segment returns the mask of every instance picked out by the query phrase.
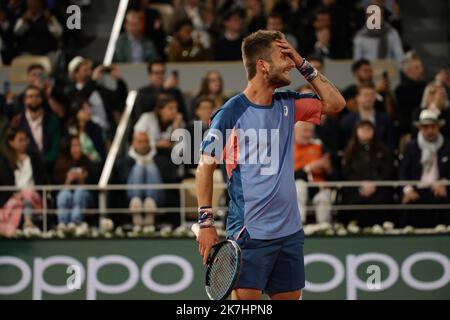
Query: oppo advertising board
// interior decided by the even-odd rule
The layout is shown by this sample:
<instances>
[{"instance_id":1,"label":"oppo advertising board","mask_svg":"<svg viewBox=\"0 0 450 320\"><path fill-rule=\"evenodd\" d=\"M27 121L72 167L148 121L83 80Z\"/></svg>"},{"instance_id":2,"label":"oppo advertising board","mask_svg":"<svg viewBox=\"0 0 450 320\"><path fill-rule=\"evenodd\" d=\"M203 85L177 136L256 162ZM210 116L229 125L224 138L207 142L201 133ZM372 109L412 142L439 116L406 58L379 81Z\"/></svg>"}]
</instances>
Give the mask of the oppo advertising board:
<instances>
[{"instance_id":1,"label":"oppo advertising board","mask_svg":"<svg viewBox=\"0 0 450 320\"><path fill-rule=\"evenodd\" d=\"M207 299L203 285L204 269L201 263L195 241L191 239L123 239L117 240L82 239L78 240L0 240L0 299L152 299ZM306 286L303 299L450 299L450 236L398 236L378 237L307 238L305 245Z\"/></svg>"}]
</instances>

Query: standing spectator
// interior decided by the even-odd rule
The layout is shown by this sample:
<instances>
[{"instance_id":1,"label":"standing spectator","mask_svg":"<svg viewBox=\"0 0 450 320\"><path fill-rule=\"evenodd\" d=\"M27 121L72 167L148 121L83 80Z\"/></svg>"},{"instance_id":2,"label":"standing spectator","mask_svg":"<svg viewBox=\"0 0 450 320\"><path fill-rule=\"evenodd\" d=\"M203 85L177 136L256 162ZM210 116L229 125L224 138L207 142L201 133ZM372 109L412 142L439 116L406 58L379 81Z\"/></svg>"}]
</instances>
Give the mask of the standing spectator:
<instances>
[{"instance_id":1,"label":"standing spectator","mask_svg":"<svg viewBox=\"0 0 450 320\"><path fill-rule=\"evenodd\" d=\"M60 123L57 117L50 112L45 110L43 106L43 100L41 90L34 86L29 86L24 93L24 103L25 109L13 119L12 124L21 128L26 132L30 141L28 145L28 152L39 153L42 157L43 161L47 168L51 168L58 155L59 151L61 136L61 130Z\"/></svg>"},{"instance_id":2,"label":"standing spectator","mask_svg":"<svg viewBox=\"0 0 450 320\"><path fill-rule=\"evenodd\" d=\"M45 55L57 49L58 40L60 39L63 33L63 28L56 18L49 10L45 9L43 0L27 0L26 10L20 19L17 20L14 29L14 34L17 38L18 42L18 54Z\"/></svg>"},{"instance_id":3,"label":"standing spectator","mask_svg":"<svg viewBox=\"0 0 450 320\"><path fill-rule=\"evenodd\" d=\"M116 174L119 182L127 185L142 184L160 184L162 181L159 170L154 161L154 157L156 153L156 149L151 147L147 132L134 131L132 144L126 156L118 161L116 168ZM138 226L147 225L154 225L154 215L157 207L162 205L164 200L164 190L146 188L145 190L129 189L127 192L130 210L133 215L133 224ZM144 219L141 217L144 211Z\"/></svg>"},{"instance_id":4,"label":"standing spectator","mask_svg":"<svg viewBox=\"0 0 450 320\"><path fill-rule=\"evenodd\" d=\"M87 156L90 161L96 164L104 163L106 156L106 154L103 133L101 127L92 122L92 108L87 100L80 100L74 102L75 106L71 109L74 110L74 114L70 116L68 123L68 131L69 135L75 135L79 137L82 153Z\"/></svg>"},{"instance_id":5,"label":"standing spectator","mask_svg":"<svg viewBox=\"0 0 450 320\"><path fill-rule=\"evenodd\" d=\"M206 50L201 43L198 34L193 36L193 24L189 19L185 19L178 22L176 26L174 34L170 43L167 50L168 61L175 62L182 62L201 61L206 60L207 56Z\"/></svg>"},{"instance_id":6,"label":"standing spectator","mask_svg":"<svg viewBox=\"0 0 450 320\"><path fill-rule=\"evenodd\" d=\"M420 108L422 98L426 83L423 79L424 75L424 70L422 62L414 53L408 53L405 58L401 74L401 80L400 84L395 91L398 107L399 120L400 126L400 134L406 134L411 131L412 115L414 110Z\"/></svg>"},{"instance_id":7,"label":"standing spectator","mask_svg":"<svg viewBox=\"0 0 450 320\"><path fill-rule=\"evenodd\" d=\"M0 235L12 236L22 221L22 212L24 215L24 227L33 226L32 211L42 209L42 202L41 197L33 188L34 185L43 185L47 183L47 179L44 166L38 154L27 152L27 133L22 129L10 128L6 135L6 145L0 157L0 186L6 186L17 187L20 191L12 192L0 192Z\"/></svg>"},{"instance_id":8,"label":"standing spectator","mask_svg":"<svg viewBox=\"0 0 450 320\"><path fill-rule=\"evenodd\" d=\"M330 189L324 188L308 188L307 182L315 182L326 181L327 175L332 171L330 158L329 154L325 154L323 150L321 141L314 138L315 124L304 122L298 122L294 128L295 141L294 148L294 166L296 182L297 196L299 207L303 221L304 223L307 219L307 204L309 200L315 205L315 211L316 223L331 223L331 206L332 202Z\"/></svg>"},{"instance_id":9,"label":"standing spectator","mask_svg":"<svg viewBox=\"0 0 450 320\"><path fill-rule=\"evenodd\" d=\"M359 188L350 187L343 189L343 203L356 205L365 204L386 204L392 202L392 189L385 187L378 187L370 181L378 181L391 180L393 172L393 163L392 154L386 146L376 137L374 124L371 121L363 120L357 124L353 135L345 151L342 161L342 176L344 180L353 181L362 181ZM343 212L340 215L345 224L354 219L356 219L363 226L371 226L374 224L382 224L387 218L392 219L387 214L380 210L375 212L371 210L364 214L353 211Z\"/></svg>"},{"instance_id":10,"label":"standing spectator","mask_svg":"<svg viewBox=\"0 0 450 320\"><path fill-rule=\"evenodd\" d=\"M126 16L125 27L125 32L120 35L117 41L116 46L114 60L120 63L125 63L129 62L136 63L150 62L157 58L158 55L155 47L152 41L144 36L141 19L143 18L137 11L129 11Z\"/></svg>"},{"instance_id":11,"label":"standing spectator","mask_svg":"<svg viewBox=\"0 0 450 320\"><path fill-rule=\"evenodd\" d=\"M246 35L257 31L260 29L264 29L266 25L266 17L264 11L263 0L246 0L245 3L246 19L245 17Z\"/></svg>"},{"instance_id":12,"label":"standing spectator","mask_svg":"<svg viewBox=\"0 0 450 320\"><path fill-rule=\"evenodd\" d=\"M239 8L233 8L224 14L223 21L223 26L224 30L222 35L215 42L213 46L213 52L214 60L219 61L234 61L242 59L241 50L241 46L243 38L243 26L244 12Z\"/></svg>"},{"instance_id":13,"label":"standing spectator","mask_svg":"<svg viewBox=\"0 0 450 320\"><path fill-rule=\"evenodd\" d=\"M449 203L449 187L441 183L450 180L450 144L447 138L440 133L440 128L443 124L434 111L428 110L423 110L420 115L419 121L414 124L420 129L416 139L412 141L406 146L400 168L400 180L406 180L421 181L418 186L406 185L403 190L403 197L402 202L405 204L411 203L428 204L442 204ZM403 223L417 227L434 227L440 223L450 224L449 216L439 215L442 211L432 210L428 210L421 212L415 211L409 212L405 215Z\"/></svg>"},{"instance_id":14,"label":"standing spectator","mask_svg":"<svg viewBox=\"0 0 450 320\"><path fill-rule=\"evenodd\" d=\"M194 99L194 105L196 105L198 99L204 97L208 97L214 101L214 108L213 113L217 110L226 102L227 98L223 93L223 79L219 71L208 71L202 79L200 90L196 97Z\"/></svg>"},{"instance_id":15,"label":"standing spectator","mask_svg":"<svg viewBox=\"0 0 450 320\"><path fill-rule=\"evenodd\" d=\"M61 185L66 185L65 189L58 192L57 197L57 211L59 223L67 224L71 222L79 224L84 220L83 216L83 212L93 201L91 191L83 189L82 184L96 184L98 181L98 169L82 152L80 140L78 136L70 136L69 145L64 148L57 161L54 168L53 173L55 183Z\"/></svg>"},{"instance_id":16,"label":"standing spectator","mask_svg":"<svg viewBox=\"0 0 450 320\"><path fill-rule=\"evenodd\" d=\"M132 125L134 125L138 119L143 113L153 111L156 102L159 95L164 94L173 96L177 101L180 111L183 115L184 119L187 119L187 114L183 94L177 86L178 84L178 78L173 72L167 77L165 77L166 71L166 64L161 60L156 60L150 63L149 63L147 68L149 84L139 89L136 99L131 119Z\"/></svg>"},{"instance_id":17,"label":"standing spectator","mask_svg":"<svg viewBox=\"0 0 450 320\"><path fill-rule=\"evenodd\" d=\"M380 29L368 29L367 26L362 27L357 33L354 39L353 59L356 60L364 58L369 60L384 59L391 59L395 60L400 64L404 57L404 53L401 39L396 29L383 19L383 14L382 16Z\"/></svg>"},{"instance_id":18,"label":"standing spectator","mask_svg":"<svg viewBox=\"0 0 450 320\"><path fill-rule=\"evenodd\" d=\"M127 86L120 76L119 67L112 65L109 70L102 65L97 66L93 71L91 61L82 57L78 56L71 60L68 66L68 72L71 83L66 89L66 93L71 102L80 99L87 99L92 107L92 121L100 126L107 134L107 136L111 136L115 128L117 122L124 107L126 98L128 94ZM116 84L115 90L107 88L102 82L107 72L111 75Z\"/></svg>"}]
</instances>

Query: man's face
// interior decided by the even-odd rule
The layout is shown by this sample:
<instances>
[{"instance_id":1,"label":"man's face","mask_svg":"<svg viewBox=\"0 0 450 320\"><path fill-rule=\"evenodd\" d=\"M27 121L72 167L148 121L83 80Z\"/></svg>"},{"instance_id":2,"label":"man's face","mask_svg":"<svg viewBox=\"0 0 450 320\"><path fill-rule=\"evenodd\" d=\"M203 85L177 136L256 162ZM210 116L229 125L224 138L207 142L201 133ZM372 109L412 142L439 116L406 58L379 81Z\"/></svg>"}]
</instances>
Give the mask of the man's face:
<instances>
[{"instance_id":1,"label":"man's face","mask_svg":"<svg viewBox=\"0 0 450 320\"><path fill-rule=\"evenodd\" d=\"M86 82L90 79L92 72L92 67L91 63L87 62L84 62L86 63L82 63L78 68L78 71L75 72L75 78L76 82Z\"/></svg>"},{"instance_id":2,"label":"man's face","mask_svg":"<svg viewBox=\"0 0 450 320\"><path fill-rule=\"evenodd\" d=\"M241 16L238 14L234 14L227 20L224 22L225 29L231 32L241 32L243 22Z\"/></svg>"},{"instance_id":3,"label":"man's face","mask_svg":"<svg viewBox=\"0 0 450 320\"><path fill-rule=\"evenodd\" d=\"M278 31L282 32L284 27L283 23L281 19L277 17L269 17L267 21L267 24L266 29L272 31Z\"/></svg>"},{"instance_id":4,"label":"man's face","mask_svg":"<svg viewBox=\"0 0 450 320\"><path fill-rule=\"evenodd\" d=\"M34 88L31 88L25 91L24 102L26 108L31 110L32 111L36 111L41 108L42 104L42 99L40 91Z\"/></svg>"},{"instance_id":5,"label":"man's face","mask_svg":"<svg viewBox=\"0 0 450 320\"><path fill-rule=\"evenodd\" d=\"M41 89L43 89L45 84L44 79L46 75L44 70L40 68L35 68L31 70L30 70L27 75L27 80L28 84L36 86L40 88Z\"/></svg>"},{"instance_id":6,"label":"man's face","mask_svg":"<svg viewBox=\"0 0 450 320\"><path fill-rule=\"evenodd\" d=\"M355 73L356 79L361 83L371 83L373 79L373 70L371 65L367 64L363 64Z\"/></svg>"},{"instance_id":7,"label":"man's face","mask_svg":"<svg viewBox=\"0 0 450 320\"><path fill-rule=\"evenodd\" d=\"M127 32L133 36L138 38L141 37L142 34L141 23L140 17L137 15L133 15L127 18L126 25L125 27Z\"/></svg>"},{"instance_id":8,"label":"man's face","mask_svg":"<svg viewBox=\"0 0 450 320\"><path fill-rule=\"evenodd\" d=\"M357 100L358 107L363 109L365 110L369 110L373 109L376 101L376 97L375 90L371 88L364 88L362 89L361 89L356 98Z\"/></svg>"},{"instance_id":9,"label":"man's face","mask_svg":"<svg viewBox=\"0 0 450 320\"><path fill-rule=\"evenodd\" d=\"M419 129L423 136L425 140L430 142L434 142L437 140L439 132L439 125L437 124L429 124L425 125L421 125L419 128Z\"/></svg>"},{"instance_id":10,"label":"man's face","mask_svg":"<svg viewBox=\"0 0 450 320\"><path fill-rule=\"evenodd\" d=\"M406 71L406 75L412 80L417 81L421 80L423 78L424 70L423 65L421 60L417 59L416 59L412 61Z\"/></svg>"},{"instance_id":11,"label":"man's face","mask_svg":"<svg viewBox=\"0 0 450 320\"><path fill-rule=\"evenodd\" d=\"M313 26L315 30L320 30L324 28L329 28L331 23L330 22L330 15L328 14L320 13L322 14L318 14L313 22Z\"/></svg>"},{"instance_id":12,"label":"man's face","mask_svg":"<svg viewBox=\"0 0 450 320\"><path fill-rule=\"evenodd\" d=\"M164 64L154 64L151 69L150 76L149 74L150 81L154 86L159 87L163 86L165 73L166 72Z\"/></svg>"},{"instance_id":13,"label":"man's face","mask_svg":"<svg viewBox=\"0 0 450 320\"><path fill-rule=\"evenodd\" d=\"M272 46L272 55L271 53L272 62L268 62L264 61L265 64L269 66L268 71L268 80L270 85L277 88L289 85L291 82L289 73L291 69L295 67L293 60L287 55L281 52L281 49L273 43Z\"/></svg>"},{"instance_id":14,"label":"man's face","mask_svg":"<svg viewBox=\"0 0 450 320\"><path fill-rule=\"evenodd\" d=\"M150 150L150 147L148 135L144 132L135 132L133 136L133 141L132 143L133 147L138 154L143 155L147 154Z\"/></svg>"}]
</instances>

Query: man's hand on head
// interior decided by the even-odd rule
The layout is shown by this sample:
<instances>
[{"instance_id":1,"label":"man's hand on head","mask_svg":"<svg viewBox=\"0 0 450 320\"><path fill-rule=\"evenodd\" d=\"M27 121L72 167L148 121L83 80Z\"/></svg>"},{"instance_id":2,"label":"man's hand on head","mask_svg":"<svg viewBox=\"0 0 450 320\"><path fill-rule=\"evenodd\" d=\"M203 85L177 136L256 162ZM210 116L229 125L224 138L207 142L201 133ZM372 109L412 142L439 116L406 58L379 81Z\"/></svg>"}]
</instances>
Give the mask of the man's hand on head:
<instances>
[{"instance_id":1,"label":"man's hand on head","mask_svg":"<svg viewBox=\"0 0 450 320\"><path fill-rule=\"evenodd\" d=\"M296 68L299 68L302 64L304 59L303 58L289 43L286 39L275 40L275 44L280 48L282 53L286 54L292 59L294 63Z\"/></svg>"}]
</instances>

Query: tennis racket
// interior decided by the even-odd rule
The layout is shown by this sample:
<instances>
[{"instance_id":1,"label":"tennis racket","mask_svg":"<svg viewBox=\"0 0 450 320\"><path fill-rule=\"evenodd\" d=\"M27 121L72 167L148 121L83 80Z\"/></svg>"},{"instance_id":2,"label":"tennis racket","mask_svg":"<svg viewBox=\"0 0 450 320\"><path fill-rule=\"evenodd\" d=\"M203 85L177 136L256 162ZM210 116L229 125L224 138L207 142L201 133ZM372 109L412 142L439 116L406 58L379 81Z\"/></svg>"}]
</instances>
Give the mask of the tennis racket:
<instances>
[{"instance_id":1,"label":"tennis racket","mask_svg":"<svg viewBox=\"0 0 450 320\"><path fill-rule=\"evenodd\" d=\"M241 265L241 251L237 243L232 240L225 240L213 246L209 255L206 266L205 287L206 292L210 300L224 300L228 298L238 279ZM197 237L200 228L198 224L194 224L191 229Z\"/></svg>"}]
</instances>

